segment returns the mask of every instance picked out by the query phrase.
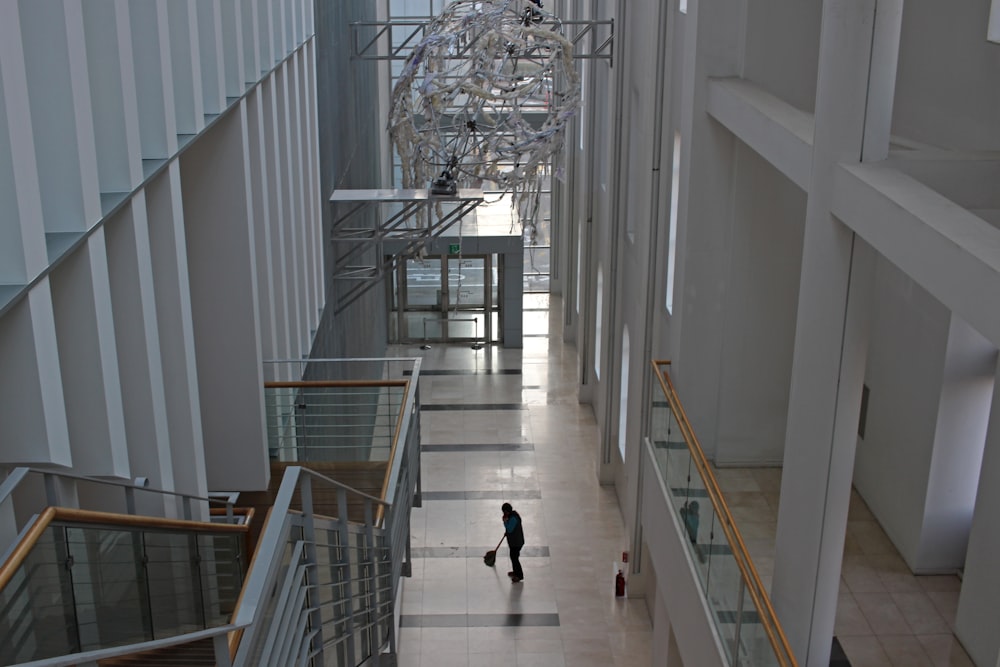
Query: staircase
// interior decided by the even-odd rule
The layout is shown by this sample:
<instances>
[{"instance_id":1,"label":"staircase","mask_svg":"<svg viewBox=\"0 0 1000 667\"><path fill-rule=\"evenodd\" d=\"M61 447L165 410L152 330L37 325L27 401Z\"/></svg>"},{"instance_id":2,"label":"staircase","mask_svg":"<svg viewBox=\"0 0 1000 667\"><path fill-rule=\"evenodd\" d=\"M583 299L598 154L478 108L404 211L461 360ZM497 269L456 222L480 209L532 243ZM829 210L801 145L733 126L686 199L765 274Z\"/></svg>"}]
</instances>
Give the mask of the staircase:
<instances>
[{"instance_id":1,"label":"staircase","mask_svg":"<svg viewBox=\"0 0 1000 667\"><path fill-rule=\"evenodd\" d=\"M215 667L216 663L212 640L204 639L192 643L102 660L98 661L99 667Z\"/></svg>"}]
</instances>

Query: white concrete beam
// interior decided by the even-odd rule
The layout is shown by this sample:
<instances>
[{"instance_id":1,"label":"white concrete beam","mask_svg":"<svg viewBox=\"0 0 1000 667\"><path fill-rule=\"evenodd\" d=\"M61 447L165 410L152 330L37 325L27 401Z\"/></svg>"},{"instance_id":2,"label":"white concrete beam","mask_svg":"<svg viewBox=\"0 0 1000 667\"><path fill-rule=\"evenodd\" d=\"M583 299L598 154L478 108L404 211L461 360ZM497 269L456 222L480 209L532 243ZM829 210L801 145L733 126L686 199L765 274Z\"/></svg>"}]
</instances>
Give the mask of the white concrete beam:
<instances>
[{"instance_id":1,"label":"white concrete beam","mask_svg":"<svg viewBox=\"0 0 1000 667\"><path fill-rule=\"evenodd\" d=\"M955 312L995 345L1000 346L1000 311L997 307L997 296L1000 292L1000 231L982 219L900 171L883 166L858 164L841 166L834 172L833 213L874 247L877 252L891 261L950 309Z\"/></svg>"},{"instance_id":2,"label":"white concrete beam","mask_svg":"<svg viewBox=\"0 0 1000 667\"><path fill-rule=\"evenodd\" d=\"M890 158L886 165L896 168L961 206L968 209L1000 209L1000 190L995 186L1000 180L1000 154L988 152L978 154L960 153L929 153L921 151L898 151Z\"/></svg>"},{"instance_id":3,"label":"white concrete beam","mask_svg":"<svg viewBox=\"0 0 1000 667\"><path fill-rule=\"evenodd\" d=\"M708 85L706 109L711 116L721 123L743 142L757 152L800 188L807 189L811 168L814 124L812 114L799 110L764 90L751 82L737 78L709 79Z\"/></svg>"}]
</instances>

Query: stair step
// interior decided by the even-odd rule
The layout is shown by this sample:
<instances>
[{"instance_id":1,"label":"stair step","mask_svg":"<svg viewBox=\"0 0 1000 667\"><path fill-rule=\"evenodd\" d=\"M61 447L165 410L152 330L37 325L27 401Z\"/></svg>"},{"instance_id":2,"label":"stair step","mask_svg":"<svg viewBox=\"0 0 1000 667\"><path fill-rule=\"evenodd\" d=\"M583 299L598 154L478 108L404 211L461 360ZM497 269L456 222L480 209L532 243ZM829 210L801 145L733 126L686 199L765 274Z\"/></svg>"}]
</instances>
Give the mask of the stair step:
<instances>
[{"instance_id":1,"label":"stair step","mask_svg":"<svg viewBox=\"0 0 1000 667\"><path fill-rule=\"evenodd\" d=\"M100 667L214 667L215 661L213 644L211 639L206 639L186 644L104 660L98 663Z\"/></svg>"}]
</instances>

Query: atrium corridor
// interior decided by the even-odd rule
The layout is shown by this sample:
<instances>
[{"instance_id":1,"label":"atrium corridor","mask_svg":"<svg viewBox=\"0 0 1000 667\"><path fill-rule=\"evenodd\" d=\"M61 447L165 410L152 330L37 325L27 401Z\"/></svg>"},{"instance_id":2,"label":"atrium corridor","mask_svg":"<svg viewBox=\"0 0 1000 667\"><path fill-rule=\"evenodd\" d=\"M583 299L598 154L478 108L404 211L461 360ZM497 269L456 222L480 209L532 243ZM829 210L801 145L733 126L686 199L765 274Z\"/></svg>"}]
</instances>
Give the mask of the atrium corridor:
<instances>
[{"instance_id":1,"label":"atrium corridor","mask_svg":"<svg viewBox=\"0 0 1000 667\"><path fill-rule=\"evenodd\" d=\"M590 407L577 403L577 351L562 344L559 297L539 294L525 295L524 350L436 345L425 351L416 346L395 347L393 354L424 357L421 374L423 507L412 512L413 577L404 580L399 667L505 666L646 667L651 664L651 624L644 599L614 598L614 563L628 545L614 488L598 485L594 466L599 432ZM960 582L956 576L913 577L856 491L852 495L836 634L851 667L972 667L973 663L952 634ZM770 586L781 472L775 469L716 469L716 475L765 585ZM500 504L510 502L523 516L527 541L521 557L526 580L511 584L506 546L500 548L495 568L486 567L482 557L502 536Z\"/></svg>"},{"instance_id":2,"label":"atrium corridor","mask_svg":"<svg viewBox=\"0 0 1000 667\"><path fill-rule=\"evenodd\" d=\"M399 667L530 667L647 667L651 661L651 624L644 600L614 597L614 564L628 544L614 488L599 486L595 472L598 431L590 406L577 402L576 351L563 346L556 296L549 311L549 295L525 294L524 350L488 348L476 351L467 345L393 348L396 355L424 357L421 371L423 507L412 511L413 577L404 580L399 655ZM500 505L509 501L523 517L526 542L521 558L525 576L523 583L512 584L506 546L500 548L495 568L486 567L482 556L503 536Z\"/></svg>"}]
</instances>

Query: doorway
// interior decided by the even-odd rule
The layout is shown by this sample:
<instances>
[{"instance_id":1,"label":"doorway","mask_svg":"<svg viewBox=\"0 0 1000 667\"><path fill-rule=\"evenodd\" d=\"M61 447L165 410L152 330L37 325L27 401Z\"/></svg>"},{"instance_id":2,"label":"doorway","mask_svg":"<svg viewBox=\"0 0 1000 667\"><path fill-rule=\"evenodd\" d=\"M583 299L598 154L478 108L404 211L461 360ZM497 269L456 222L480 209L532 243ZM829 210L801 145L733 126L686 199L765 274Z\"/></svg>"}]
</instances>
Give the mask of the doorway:
<instances>
[{"instance_id":1,"label":"doorway","mask_svg":"<svg viewBox=\"0 0 1000 667\"><path fill-rule=\"evenodd\" d=\"M440 255L421 258L409 258L398 264L392 275L389 318L392 343L416 343L421 342L489 344L502 342L502 323L503 311L500 287L502 283L502 263L496 254L480 255Z\"/></svg>"}]
</instances>

